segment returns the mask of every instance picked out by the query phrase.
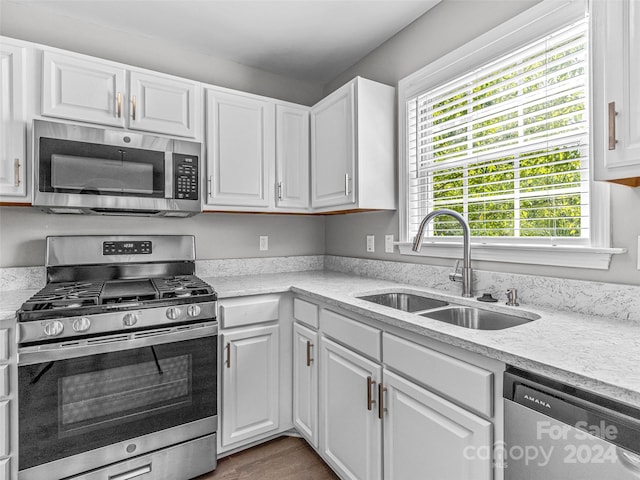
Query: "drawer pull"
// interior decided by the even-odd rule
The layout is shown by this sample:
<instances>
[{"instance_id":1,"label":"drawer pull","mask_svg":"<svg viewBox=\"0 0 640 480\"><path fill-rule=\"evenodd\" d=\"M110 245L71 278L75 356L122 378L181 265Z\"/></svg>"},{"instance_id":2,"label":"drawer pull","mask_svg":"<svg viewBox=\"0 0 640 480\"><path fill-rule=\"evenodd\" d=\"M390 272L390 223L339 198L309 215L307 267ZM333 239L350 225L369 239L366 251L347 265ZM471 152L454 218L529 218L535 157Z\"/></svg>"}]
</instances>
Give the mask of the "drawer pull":
<instances>
[{"instance_id":1,"label":"drawer pull","mask_svg":"<svg viewBox=\"0 0 640 480\"><path fill-rule=\"evenodd\" d=\"M367 376L367 408L370 412L371 411L375 403L374 396L372 392L372 388L375 388L376 383L371 376Z\"/></svg>"},{"instance_id":2,"label":"drawer pull","mask_svg":"<svg viewBox=\"0 0 640 480\"><path fill-rule=\"evenodd\" d=\"M306 363L307 367L310 367L313 360L311 357L311 349L313 346L313 344L309 341L307 341L306 344Z\"/></svg>"},{"instance_id":3,"label":"drawer pull","mask_svg":"<svg viewBox=\"0 0 640 480\"><path fill-rule=\"evenodd\" d=\"M137 468L128 472L123 473L112 476L109 476L109 480L129 480L143 475L152 472L151 463L142 467Z\"/></svg>"}]
</instances>

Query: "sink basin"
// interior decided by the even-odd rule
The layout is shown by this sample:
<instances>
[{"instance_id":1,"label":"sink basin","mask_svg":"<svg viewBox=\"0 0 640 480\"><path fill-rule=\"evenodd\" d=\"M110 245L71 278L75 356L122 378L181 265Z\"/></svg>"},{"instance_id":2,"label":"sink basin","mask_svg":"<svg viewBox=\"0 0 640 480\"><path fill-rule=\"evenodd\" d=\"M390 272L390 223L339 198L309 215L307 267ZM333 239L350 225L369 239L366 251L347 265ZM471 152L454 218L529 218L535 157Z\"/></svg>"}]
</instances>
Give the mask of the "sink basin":
<instances>
[{"instance_id":1,"label":"sink basin","mask_svg":"<svg viewBox=\"0 0 640 480\"><path fill-rule=\"evenodd\" d=\"M371 302L400 310L408 312L416 312L443 307L449 305L447 302L413 294L403 293L384 293L372 295L362 296L358 298Z\"/></svg>"},{"instance_id":2,"label":"sink basin","mask_svg":"<svg viewBox=\"0 0 640 480\"><path fill-rule=\"evenodd\" d=\"M484 330L498 330L512 327L528 323L531 319L485 310L478 309L473 307L457 306L450 307L419 314L421 316L471 329Z\"/></svg>"}]
</instances>

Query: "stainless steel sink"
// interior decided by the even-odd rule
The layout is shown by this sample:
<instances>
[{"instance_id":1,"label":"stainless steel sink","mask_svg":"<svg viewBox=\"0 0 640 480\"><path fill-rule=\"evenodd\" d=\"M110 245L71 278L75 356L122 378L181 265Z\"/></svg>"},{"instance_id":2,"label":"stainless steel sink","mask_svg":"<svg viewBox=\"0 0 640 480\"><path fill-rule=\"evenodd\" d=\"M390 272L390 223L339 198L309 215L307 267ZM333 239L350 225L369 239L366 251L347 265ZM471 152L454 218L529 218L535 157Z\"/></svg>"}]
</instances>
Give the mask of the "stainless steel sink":
<instances>
[{"instance_id":1,"label":"stainless steel sink","mask_svg":"<svg viewBox=\"0 0 640 480\"><path fill-rule=\"evenodd\" d=\"M400 310L408 312L416 312L438 308L447 306L449 303L427 297L406 293L400 293L392 292L358 297L358 298L371 302Z\"/></svg>"},{"instance_id":2,"label":"stainless steel sink","mask_svg":"<svg viewBox=\"0 0 640 480\"><path fill-rule=\"evenodd\" d=\"M461 306L452 306L423 313L420 313L421 316L471 329L484 330L497 330L504 329L528 323L534 319L530 319L471 307Z\"/></svg>"}]
</instances>

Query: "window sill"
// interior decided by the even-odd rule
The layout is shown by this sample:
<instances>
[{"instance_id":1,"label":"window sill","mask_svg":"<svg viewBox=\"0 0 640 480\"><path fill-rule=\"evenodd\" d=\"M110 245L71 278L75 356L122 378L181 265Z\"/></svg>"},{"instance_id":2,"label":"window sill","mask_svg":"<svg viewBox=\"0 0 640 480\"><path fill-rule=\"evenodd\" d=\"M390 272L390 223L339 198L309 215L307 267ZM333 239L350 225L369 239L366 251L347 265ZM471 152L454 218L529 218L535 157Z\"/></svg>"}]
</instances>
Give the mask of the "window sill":
<instances>
[{"instance_id":1,"label":"window sill","mask_svg":"<svg viewBox=\"0 0 640 480\"><path fill-rule=\"evenodd\" d=\"M490 245L471 242L471 254L472 260L555 266L608 270L610 265L612 255L626 253L626 248L597 248L581 246L524 245L496 244ZM396 243L402 255L422 256L448 258L462 258L462 245L458 243L434 242L425 240L420 253L411 251L411 243L400 242Z\"/></svg>"}]
</instances>

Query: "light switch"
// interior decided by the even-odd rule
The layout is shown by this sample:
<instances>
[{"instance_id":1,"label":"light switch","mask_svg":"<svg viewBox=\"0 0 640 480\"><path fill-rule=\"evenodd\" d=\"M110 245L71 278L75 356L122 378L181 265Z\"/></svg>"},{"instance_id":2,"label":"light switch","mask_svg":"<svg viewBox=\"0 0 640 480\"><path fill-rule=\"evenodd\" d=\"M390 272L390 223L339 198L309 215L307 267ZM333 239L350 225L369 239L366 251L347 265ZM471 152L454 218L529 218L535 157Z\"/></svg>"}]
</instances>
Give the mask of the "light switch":
<instances>
[{"instance_id":1,"label":"light switch","mask_svg":"<svg viewBox=\"0 0 640 480\"><path fill-rule=\"evenodd\" d=\"M366 240L366 251L369 252L374 252L375 250L375 236L373 235L367 235Z\"/></svg>"},{"instance_id":2,"label":"light switch","mask_svg":"<svg viewBox=\"0 0 640 480\"><path fill-rule=\"evenodd\" d=\"M640 270L640 236L638 236L638 249L637 260L638 264L637 265L637 269Z\"/></svg>"},{"instance_id":3,"label":"light switch","mask_svg":"<svg viewBox=\"0 0 640 480\"><path fill-rule=\"evenodd\" d=\"M262 251L268 251L268 236L260 236L259 239L259 250Z\"/></svg>"},{"instance_id":4,"label":"light switch","mask_svg":"<svg viewBox=\"0 0 640 480\"><path fill-rule=\"evenodd\" d=\"M394 248L393 241L394 243L394 238L392 234L388 235L385 235L385 253L394 253Z\"/></svg>"}]
</instances>

